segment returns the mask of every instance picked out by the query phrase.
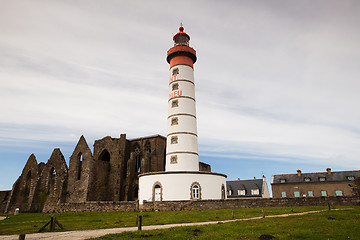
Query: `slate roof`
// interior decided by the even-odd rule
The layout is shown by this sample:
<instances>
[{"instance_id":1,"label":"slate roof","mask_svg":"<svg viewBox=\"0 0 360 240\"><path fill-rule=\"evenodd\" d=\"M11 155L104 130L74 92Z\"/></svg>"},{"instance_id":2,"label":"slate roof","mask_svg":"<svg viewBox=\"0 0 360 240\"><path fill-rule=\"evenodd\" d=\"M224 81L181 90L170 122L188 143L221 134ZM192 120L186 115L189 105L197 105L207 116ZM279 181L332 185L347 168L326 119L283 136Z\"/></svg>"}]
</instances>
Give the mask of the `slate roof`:
<instances>
[{"instance_id":1,"label":"slate roof","mask_svg":"<svg viewBox=\"0 0 360 240\"><path fill-rule=\"evenodd\" d=\"M260 197L262 196L263 188L262 190L263 183L263 179L252 179L250 180L242 180L228 181L226 182L228 191L231 190L231 195L227 194L230 192L226 193L228 198L239 197ZM259 189L259 195L251 195L251 189ZM245 195L238 195L238 190L245 190Z\"/></svg>"},{"instance_id":2,"label":"slate roof","mask_svg":"<svg viewBox=\"0 0 360 240\"><path fill-rule=\"evenodd\" d=\"M354 178L360 177L360 170L355 170L353 171L334 171L330 174L327 172L304 173L301 173L300 177L298 174L289 174L273 175L272 179L271 184L276 184L297 183L306 183L304 178L310 178L310 183L313 182L322 182L324 181L320 181L320 177L325 177L325 182L332 182L351 181L346 177L352 177L350 176L356 177ZM285 183L281 183L281 179L285 179Z\"/></svg>"}]
</instances>

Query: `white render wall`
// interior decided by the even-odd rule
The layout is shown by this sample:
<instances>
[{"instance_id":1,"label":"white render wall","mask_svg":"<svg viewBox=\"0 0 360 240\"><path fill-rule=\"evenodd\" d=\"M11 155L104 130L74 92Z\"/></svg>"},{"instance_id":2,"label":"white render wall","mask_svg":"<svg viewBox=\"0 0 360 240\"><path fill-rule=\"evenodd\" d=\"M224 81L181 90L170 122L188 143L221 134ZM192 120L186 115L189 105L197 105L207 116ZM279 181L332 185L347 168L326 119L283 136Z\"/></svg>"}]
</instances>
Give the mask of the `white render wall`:
<instances>
[{"instance_id":1,"label":"white render wall","mask_svg":"<svg viewBox=\"0 0 360 240\"><path fill-rule=\"evenodd\" d=\"M193 68L187 65L180 64L173 66L170 70L169 90L168 109L167 139L166 156L166 163L165 167L166 171L199 171L198 148L198 142L196 116L195 90L194 79L194 73ZM173 70L177 68L179 73L173 76ZM178 106L173 107L173 101L177 101ZM174 85L178 85L178 89L174 89ZM177 123L172 122L175 118L177 119ZM177 141L172 141L175 137Z\"/></svg>"},{"instance_id":2,"label":"white render wall","mask_svg":"<svg viewBox=\"0 0 360 240\"><path fill-rule=\"evenodd\" d=\"M200 185L201 191L201 200L222 199L222 188L223 186L226 194L226 176L212 173L201 174L195 173L178 172L169 174L164 173L152 174L140 176L139 181L139 203L143 205L143 201L153 201L153 197L154 185L160 183L162 190L162 201L190 200L191 200L191 188L192 184L196 182Z\"/></svg>"}]
</instances>

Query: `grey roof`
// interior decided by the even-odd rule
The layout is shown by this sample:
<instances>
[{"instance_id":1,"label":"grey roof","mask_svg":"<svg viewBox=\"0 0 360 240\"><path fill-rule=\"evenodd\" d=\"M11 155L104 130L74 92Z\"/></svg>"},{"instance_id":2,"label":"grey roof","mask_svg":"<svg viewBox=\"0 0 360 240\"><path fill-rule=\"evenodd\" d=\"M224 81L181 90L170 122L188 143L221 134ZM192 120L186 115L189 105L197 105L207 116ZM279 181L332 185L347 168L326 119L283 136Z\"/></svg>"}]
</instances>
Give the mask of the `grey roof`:
<instances>
[{"instance_id":1,"label":"grey roof","mask_svg":"<svg viewBox=\"0 0 360 240\"><path fill-rule=\"evenodd\" d=\"M310 182L321 182L319 177L325 177L325 182L332 182L351 181L347 178L352 176L356 177L354 178L360 177L360 170L356 170L352 171L334 171L330 174L327 172L304 173L301 173L300 177L298 174L289 174L273 175L271 184L276 184L297 183L306 183L304 178L310 178ZM281 183L281 179L285 179L285 183Z\"/></svg>"},{"instance_id":2,"label":"grey roof","mask_svg":"<svg viewBox=\"0 0 360 240\"><path fill-rule=\"evenodd\" d=\"M263 179L252 179L250 180L242 180L228 181L226 182L228 191L231 190L231 195L226 195L230 198L233 197L261 197L263 189L262 190L263 183ZM259 195L251 195L251 189L259 189ZM245 196L243 194L242 196L238 195L238 190L245 190Z\"/></svg>"}]
</instances>

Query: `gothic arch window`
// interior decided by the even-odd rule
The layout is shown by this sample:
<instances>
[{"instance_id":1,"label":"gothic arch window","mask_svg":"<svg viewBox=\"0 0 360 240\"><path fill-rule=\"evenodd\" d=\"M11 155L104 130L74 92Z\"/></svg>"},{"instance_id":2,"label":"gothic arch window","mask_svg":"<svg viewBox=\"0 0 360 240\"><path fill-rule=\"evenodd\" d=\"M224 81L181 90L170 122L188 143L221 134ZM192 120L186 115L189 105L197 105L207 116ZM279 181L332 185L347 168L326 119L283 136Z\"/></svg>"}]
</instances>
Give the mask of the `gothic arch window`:
<instances>
[{"instance_id":1,"label":"gothic arch window","mask_svg":"<svg viewBox=\"0 0 360 240\"><path fill-rule=\"evenodd\" d=\"M107 172L110 172L110 154L105 148L100 155L99 158L99 160L105 163L106 163L107 168Z\"/></svg>"},{"instance_id":2,"label":"gothic arch window","mask_svg":"<svg viewBox=\"0 0 360 240\"><path fill-rule=\"evenodd\" d=\"M50 193L50 190L54 188L56 175L56 171L54 167L52 167L49 172L48 187L48 193Z\"/></svg>"},{"instance_id":3,"label":"gothic arch window","mask_svg":"<svg viewBox=\"0 0 360 240\"><path fill-rule=\"evenodd\" d=\"M80 180L81 178L82 167L83 161L83 154L80 152L78 155L78 159L77 174L77 180Z\"/></svg>"},{"instance_id":4,"label":"gothic arch window","mask_svg":"<svg viewBox=\"0 0 360 240\"><path fill-rule=\"evenodd\" d=\"M149 153L151 153L151 144L148 140L145 145L145 151Z\"/></svg>"},{"instance_id":5,"label":"gothic arch window","mask_svg":"<svg viewBox=\"0 0 360 240\"><path fill-rule=\"evenodd\" d=\"M201 200L201 187L199 183L198 182L194 182L191 184L190 191L190 199L193 200Z\"/></svg>"},{"instance_id":6,"label":"gothic arch window","mask_svg":"<svg viewBox=\"0 0 360 240\"><path fill-rule=\"evenodd\" d=\"M153 202L158 201L162 201L163 189L161 183L157 181L153 185L153 189L152 196Z\"/></svg>"},{"instance_id":7,"label":"gothic arch window","mask_svg":"<svg viewBox=\"0 0 360 240\"><path fill-rule=\"evenodd\" d=\"M109 152L105 149L106 150L103 150L99 157L99 160L107 162L110 162L110 156Z\"/></svg>"},{"instance_id":8,"label":"gothic arch window","mask_svg":"<svg viewBox=\"0 0 360 240\"><path fill-rule=\"evenodd\" d=\"M139 144L137 143L135 143L133 147L133 152L135 152L136 172L140 173L138 172L140 172L141 160L141 149Z\"/></svg>"}]
</instances>

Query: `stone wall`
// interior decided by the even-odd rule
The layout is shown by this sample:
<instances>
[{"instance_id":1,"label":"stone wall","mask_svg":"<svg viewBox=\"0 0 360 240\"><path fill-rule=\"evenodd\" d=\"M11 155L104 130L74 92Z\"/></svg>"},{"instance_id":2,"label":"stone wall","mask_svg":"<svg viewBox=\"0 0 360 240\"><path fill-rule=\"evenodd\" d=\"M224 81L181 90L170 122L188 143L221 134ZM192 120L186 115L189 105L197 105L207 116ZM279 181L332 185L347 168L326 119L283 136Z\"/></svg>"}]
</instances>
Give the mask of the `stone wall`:
<instances>
[{"instance_id":1,"label":"stone wall","mask_svg":"<svg viewBox=\"0 0 360 240\"><path fill-rule=\"evenodd\" d=\"M215 209L231 209L244 208L267 207L280 207L311 206L326 206L330 203L333 206L338 206L342 205L351 206L360 206L360 197L321 197L319 198L301 198L263 199L238 199L216 200L184 201L174 201L150 202L146 202L142 205L138 206L138 201L123 201L119 202L97 201L82 203L71 203L49 204L44 207L43 212L102 212L125 211L169 211L192 210Z\"/></svg>"},{"instance_id":2,"label":"stone wall","mask_svg":"<svg viewBox=\"0 0 360 240\"><path fill-rule=\"evenodd\" d=\"M44 205L43 212L56 212L60 213L67 212L105 212L128 211L137 211L138 209L138 201L126 201L118 202L100 201L96 201L98 202L92 201L94 202L76 203L71 203L49 204L45 206Z\"/></svg>"},{"instance_id":3,"label":"stone wall","mask_svg":"<svg viewBox=\"0 0 360 240\"><path fill-rule=\"evenodd\" d=\"M151 202L146 202L142 205L140 205L140 211L152 211L156 210L161 211L169 211L190 210L213 209L233 209L242 208L265 207L282 207L286 206L290 207L295 206L327 206L329 202L332 206L339 205L345 205L350 206L355 205L360 206L360 197L321 197L319 198L296 198L268 199L238 199L216 200L185 201Z\"/></svg>"}]
</instances>

